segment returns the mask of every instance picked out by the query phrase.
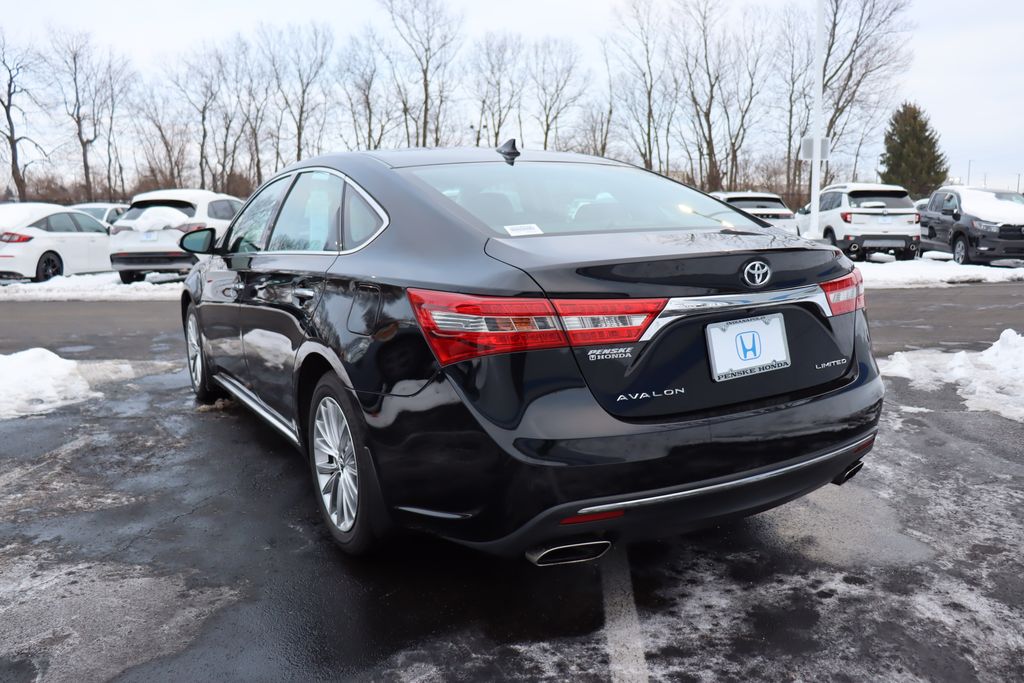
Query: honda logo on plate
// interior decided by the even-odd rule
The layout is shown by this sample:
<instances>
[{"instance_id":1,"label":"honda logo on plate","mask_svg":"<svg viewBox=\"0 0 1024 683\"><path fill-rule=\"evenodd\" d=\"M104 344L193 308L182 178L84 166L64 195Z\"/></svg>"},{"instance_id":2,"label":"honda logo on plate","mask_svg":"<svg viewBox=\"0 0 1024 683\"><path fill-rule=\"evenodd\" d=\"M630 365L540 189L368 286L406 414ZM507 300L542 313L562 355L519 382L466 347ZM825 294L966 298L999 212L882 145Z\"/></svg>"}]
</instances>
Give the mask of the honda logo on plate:
<instances>
[{"instance_id":1,"label":"honda logo on plate","mask_svg":"<svg viewBox=\"0 0 1024 683\"><path fill-rule=\"evenodd\" d=\"M760 287L765 285L768 281L771 274L771 270L767 263L759 260L753 261L746 265L743 271L743 279L750 287Z\"/></svg>"},{"instance_id":2,"label":"honda logo on plate","mask_svg":"<svg viewBox=\"0 0 1024 683\"><path fill-rule=\"evenodd\" d=\"M737 334L735 339L737 354L740 360L746 361L759 358L761 354L761 341L759 333L755 331L750 331Z\"/></svg>"}]
</instances>

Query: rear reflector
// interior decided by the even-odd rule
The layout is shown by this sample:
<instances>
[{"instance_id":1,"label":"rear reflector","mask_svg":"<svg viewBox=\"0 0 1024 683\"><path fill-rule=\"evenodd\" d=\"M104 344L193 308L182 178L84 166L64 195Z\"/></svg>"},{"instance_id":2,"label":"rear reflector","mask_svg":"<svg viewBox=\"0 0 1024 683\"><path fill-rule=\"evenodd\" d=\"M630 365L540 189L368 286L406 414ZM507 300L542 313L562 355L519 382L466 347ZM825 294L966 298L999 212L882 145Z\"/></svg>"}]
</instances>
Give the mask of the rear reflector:
<instances>
[{"instance_id":1,"label":"rear reflector","mask_svg":"<svg viewBox=\"0 0 1024 683\"><path fill-rule=\"evenodd\" d=\"M9 243L23 243L33 240L32 236L11 232L5 232L0 235L0 242Z\"/></svg>"},{"instance_id":2,"label":"rear reflector","mask_svg":"<svg viewBox=\"0 0 1024 683\"><path fill-rule=\"evenodd\" d=\"M855 268L850 274L837 279L821 283L820 286L825 293L833 316L839 315L865 308L865 301L863 279L860 271Z\"/></svg>"},{"instance_id":3,"label":"rear reflector","mask_svg":"<svg viewBox=\"0 0 1024 683\"><path fill-rule=\"evenodd\" d=\"M611 510L587 514L576 515L565 518L560 521L560 525L567 525L599 521L623 517L625 510Z\"/></svg>"},{"instance_id":4,"label":"rear reflector","mask_svg":"<svg viewBox=\"0 0 1024 683\"><path fill-rule=\"evenodd\" d=\"M408 295L418 321L433 351L442 365L486 355L551 348L634 342L640 338L650 323L665 306L667 299L573 300L550 300L543 298L486 297L409 288Z\"/></svg>"}]
</instances>

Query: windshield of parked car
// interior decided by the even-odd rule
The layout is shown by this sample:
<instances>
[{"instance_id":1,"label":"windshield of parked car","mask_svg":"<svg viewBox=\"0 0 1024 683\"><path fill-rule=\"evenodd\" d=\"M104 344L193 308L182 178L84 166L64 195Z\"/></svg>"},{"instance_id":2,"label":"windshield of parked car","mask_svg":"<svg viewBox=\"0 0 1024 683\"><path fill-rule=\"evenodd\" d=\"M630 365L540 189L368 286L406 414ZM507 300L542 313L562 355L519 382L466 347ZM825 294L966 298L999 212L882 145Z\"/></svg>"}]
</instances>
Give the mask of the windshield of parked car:
<instances>
[{"instance_id":1,"label":"windshield of parked car","mask_svg":"<svg viewBox=\"0 0 1024 683\"><path fill-rule=\"evenodd\" d=\"M165 207L175 209L183 213L190 218L195 216L196 210L196 206L188 202L175 200L147 200L133 203L129 209L119 219L119 221L132 220L138 219L146 209L156 207Z\"/></svg>"},{"instance_id":2,"label":"windshield of parked car","mask_svg":"<svg viewBox=\"0 0 1024 683\"><path fill-rule=\"evenodd\" d=\"M467 211L496 234L506 236L670 229L756 228L761 224L725 205L692 189L658 175L631 167L605 164L554 162L522 162L512 165L499 162L455 164L406 168L402 172Z\"/></svg>"},{"instance_id":3,"label":"windshield of parked car","mask_svg":"<svg viewBox=\"0 0 1024 683\"><path fill-rule=\"evenodd\" d=\"M106 213L106 209L102 208L94 207L79 207L76 209L90 216L99 220L103 220Z\"/></svg>"},{"instance_id":4,"label":"windshield of parked car","mask_svg":"<svg viewBox=\"0 0 1024 683\"><path fill-rule=\"evenodd\" d=\"M781 199L772 197L733 197L726 200L730 205L743 209L779 209L788 210L788 208Z\"/></svg>"},{"instance_id":5,"label":"windshield of parked car","mask_svg":"<svg viewBox=\"0 0 1024 683\"><path fill-rule=\"evenodd\" d=\"M852 208L887 208L892 209L913 208L914 204L909 195L906 191L895 190L893 191L850 191L849 196L849 203Z\"/></svg>"}]
</instances>

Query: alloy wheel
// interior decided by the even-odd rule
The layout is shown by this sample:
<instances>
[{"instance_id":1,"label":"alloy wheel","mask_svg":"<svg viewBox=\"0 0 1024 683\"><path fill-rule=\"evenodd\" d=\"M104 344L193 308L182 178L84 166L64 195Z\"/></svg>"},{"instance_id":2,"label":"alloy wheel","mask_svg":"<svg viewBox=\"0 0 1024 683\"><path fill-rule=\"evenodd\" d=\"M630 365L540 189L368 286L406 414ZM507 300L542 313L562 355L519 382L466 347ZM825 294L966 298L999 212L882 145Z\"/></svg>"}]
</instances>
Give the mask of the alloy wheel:
<instances>
[{"instance_id":1,"label":"alloy wheel","mask_svg":"<svg viewBox=\"0 0 1024 683\"><path fill-rule=\"evenodd\" d=\"M187 327L186 332L188 364L191 379L195 388L201 387L203 364L200 342L200 335L197 320L194 313L190 313L187 320Z\"/></svg>"},{"instance_id":2,"label":"alloy wheel","mask_svg":"<svg viewBox=\"0 0 1024 683\"><path fill-rule=\"evenodd\" d=\"M962 239L958 239L954 246L954 261L959 264L965 263L967 255L967 249L965 241Z\"/></svg>"},{"instance_id":3,"label":"alloy wheel","mask_svg":"<svg viewBox=\"0 0 1024 683\"><path fill-rule=\"evenodd\" d=\"M45 280L48 280L61 274L61 267L58 258L50 253L43 256L42 271Z\"/></svg>"},{"instance_id":4,"label":"alloy wheel","mask_svg":"<svg viewBox=\"0 0 1024 683\"><path fill-rule=\"evenodd\" d=\"M323 398L317 406L315 416L313 446L317 484L330 520L342 532L350 531L355 524L358 505L358 470L351 430L339 404L331 396Z\"/></svg>"}]
</instances>

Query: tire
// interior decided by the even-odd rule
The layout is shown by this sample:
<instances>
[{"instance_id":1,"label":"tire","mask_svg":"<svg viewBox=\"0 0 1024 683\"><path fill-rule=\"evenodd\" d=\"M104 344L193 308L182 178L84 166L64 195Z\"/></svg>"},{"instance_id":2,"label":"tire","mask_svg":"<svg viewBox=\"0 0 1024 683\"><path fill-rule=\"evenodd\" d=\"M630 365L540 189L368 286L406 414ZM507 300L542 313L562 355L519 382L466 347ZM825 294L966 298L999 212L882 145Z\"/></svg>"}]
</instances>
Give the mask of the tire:
<instances>
[{"instance_id":1,"label":"tire","mask_svg":"<svg viewBox=\"0 0 1024 683\"><path fill-rule=\"evenodd\" d=\"M904 249L897 252L896 255L896 259L900 261L907 261L914 260L919 254L919 250Z\"/></svg>"},{"instance_id":2,"label":"tire","mask_svg":"<svg viewBox=\"0 0 1024 683\"><path fill-rule=\"evenodd\" d=\"M202 330L199 322L195 305L190 303L186 313L184 328L186 344L186 355L191 385L197 401L204 404L209 404L226 395L213 384L211 375L202 342Z\"/></svg>"},{"instance_id":3,"label":"tire","mask_svg":"<svg viewBox=\"0 0 1024 683\"><path fill-rule=\"evenodd\" d=\"M828 241L831 246L836 247L837 243L835 235L831 228L827 228L824 232L823 238Z\"/></svg>"},{"instance_id":4,"label":"tire","mask_svg":"<svg viewBox=\"0 0 1024 683\"><path fill-rule=\"evenodd\" d=\"M954 239L952 251L953 251L953 260L960 265L970 265L972 261L969 244L965 236L961 234Z\"/></svg>"},{"instance_id":5,"label":"tire","mask_svg":"<svg viewBox=\"0 0 1024 683\"><path fill-rule=\"evenodd\" d=\"M144 272L136 271L123 271L123 270L118 273L123 284L129 284L143 280L145 276Z\"/></svg>"},{"instance_id":6,"label":"tire","mask_svg":"<svg viewBox=\"0 0 1024 683\"><path fill-rule=\"evenodd\" d=\"M43 282L55 277L63 275L63 264L59 255L51 250L41 255L37 265L35 277L31 278L35 282Z\"/></svg>"},{"instance_id":7,"label":"tire","mask_svg":"<svg viewBox=\"0 0 1024 683\"><path fill-rule=\"evenodd\" d=\"M374 467L365 444L365 431L348 392L333 372L328 372L321 378L314 391L309 405L307 431L307 451L318 509L332 538L345 553L355 556L368 554L379 546L389 525Z\"/></svg>"}]
</instances>

